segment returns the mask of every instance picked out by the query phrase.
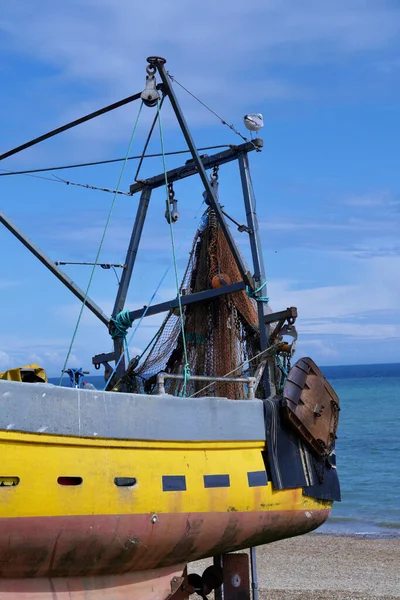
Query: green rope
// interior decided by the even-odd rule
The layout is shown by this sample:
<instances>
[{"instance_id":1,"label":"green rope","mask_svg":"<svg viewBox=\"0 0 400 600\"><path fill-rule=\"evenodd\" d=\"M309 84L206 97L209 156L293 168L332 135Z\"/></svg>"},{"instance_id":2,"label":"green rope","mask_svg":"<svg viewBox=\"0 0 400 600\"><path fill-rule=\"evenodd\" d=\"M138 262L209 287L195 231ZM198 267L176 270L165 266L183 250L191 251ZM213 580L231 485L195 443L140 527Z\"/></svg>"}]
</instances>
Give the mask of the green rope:
<instances>
[{"instance_id":1,"label":"green rope","mask_svg":"<svg viewBox=\"0 0 400 600\"><path fill-rule=\"evenodd\" d=\"M248 287L250 286L246 286L246 294L251 298L252 298L258 302L269 302L269 297L263 296L256 296L256 294L262 290L267 284L267 280L257 289L253 291Z\"/></svg>"},{"instance_id":2,"label":"green rope","mask_svg":"<svg viewBox=\"0 0 400 600\"><path fill-rule=\"evenodd\" d=\"M114 208L119 189L128 159L131 147L136 131L143 105L142 101L140 106L133 129L126 154L115 191L102 236L97 253L86 290L85 294L72 338L65 361L63 366L62 373L66 368L72 349L82 316L83 312L95 272L97 266L107 230L109 225ZM60 386L62 382L62 374L61 376L59 384Z\"/></svg>"},{"instance_id":3,"label":"green rope","mask_svg":"<svg viewBox=\"0 0 400 600\"><path fill-rule=\"evenodd\" d=\"M174 266L175 278L180 318L182 339L185 363L184 368L184 374L183 385L180 393L180 397L186 395L187 389L187 383L190 378L190 369L188 361L187 351L184 327L184 322L181 302L177 263L176 257L174 236L172 224L171 211L170 203L168 199L168 184L163 135L162 125L160 111L160 105L158 101L157 105L158 119L160 135L162 156L165 181L165 187L169 217L169 222L171 238Z\"/></svg>"},{"instance_id":4,"label":"green rope","mask_svg":"<svg viewBox=\"0 0 400 600\"><path fill-rule=\"evenodd\" d=\"M111 334L112 339L119 337L123 338L123 343L126 354L127 355L128 363L130 362L130 357L128 344L126 338L127 331L132 325L132 321L130 317L130 310L124 310L116 315L115 319L112 318L111 321L114 326L114 328Z\"/></svg>"},{"instance_id":5,"label":"green rope","mask_svg":"<svg viewBox=\"0 0 400 600\"><path fill-rule=\"evenodd\" d=\"M278 354L274 351L273 353L280 369L281 370L283 375L281 381L278 393L282 393L285 385L288 374L288 372Z\"/></svg>"},{"instance_id":6,"label":"green rope","mask_svg":"<svg viewBox=\"0 0 400 600\"><path fill-rule=\"evenodd\" d=\"M115 319L111 319L114 326L113 332L111 333L111 337L114 339L118 337L126 337L127 330L132 326L132 322L130 316L130 310L124 310L117 314Z\"/></svg>"}]
</instances>

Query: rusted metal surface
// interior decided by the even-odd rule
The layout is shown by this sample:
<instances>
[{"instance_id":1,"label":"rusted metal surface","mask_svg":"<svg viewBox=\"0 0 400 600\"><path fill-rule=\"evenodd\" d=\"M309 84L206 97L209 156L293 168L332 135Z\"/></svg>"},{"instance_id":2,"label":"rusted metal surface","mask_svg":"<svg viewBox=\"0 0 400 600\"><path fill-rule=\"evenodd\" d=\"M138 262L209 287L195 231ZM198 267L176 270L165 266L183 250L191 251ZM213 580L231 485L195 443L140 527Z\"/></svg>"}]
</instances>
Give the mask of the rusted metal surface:
<instances>
[{"instance_id":1,"label":"rusted metal surface","mask_svg":"<svg viewBox=\"0 0 400 600\"><path fill-rule=\"evenodd\" d=\"M278 322L278 323L282 321L282 324L287 320L289 324L294 324L295 321L298 315L297 308L295 307L288 307L287 309L277 312L272 312L264 316L264 322L267 324L271 323Z\"/></svg>"},{"instance_id":2,"label":"rusted metal surface","mask_svg":"<svg viewBox=\"0 0 400 600\"><path fill-rule=\"evenodd\" d=\"M74 577L56 578L0 579L0 597L9 600L120 600L186 600L188 595L177 595L171 596L171 582L175 579L178 583L181 579L185 564L180 564L156 570L142 571L114 576Z\"/></svg>"},{"instance_id":3,"label":"rusted metal surface","mask_svg":"<svg viewBox=\"0 0 400 600\"><path fill-rule=\"evenodd\" d=\"M160 514L156 523L152 523L150 515L96 515L61 517L0 518L0 593L5 578L40 577L85 577L101 575L114 575L150 569L157 569L262 544L311 531L323 523L329 515L329 508L322 510L233 512L219 513L178 513Z\"/></svg>"},{"instance_id":4,"label":"rusted metal surface","mask_svg":"<svg viewBox=\"0 0 400 600\"><path fill-rule=\"evenodd\" d=\"M339 411L339 401L338 397L315 363L309 358L302 358L293 366L288 375L283 392L283 405L286 417L298 433L318 456L328 455L333 449L336 437Z\"/></svg>"},{"instance_id":5,"label":"rusted metal surface","mask_svg":"<svg viewBox=\"0 0 400 600\"><path fill-rule=\"evenodd\" d=\"M249 571L249 555L244 554L227 554L222 557L223 579L223 586L215 591L215 600L251 600L250 574Z\"/></svg>"},{"instance_id":6,"label":"rusted metal surface","mask_svg":"<svg viewBox=\"0 0 400 600\"><path fill-rule=\"evenodd\" d=\"M171 593L167 596L166 600L187 600L190 594L194 593L193 587L188 585L187 566L183 572L181 577L174 576L170 582L171 586Z\"/></svg>"}]
</instances>

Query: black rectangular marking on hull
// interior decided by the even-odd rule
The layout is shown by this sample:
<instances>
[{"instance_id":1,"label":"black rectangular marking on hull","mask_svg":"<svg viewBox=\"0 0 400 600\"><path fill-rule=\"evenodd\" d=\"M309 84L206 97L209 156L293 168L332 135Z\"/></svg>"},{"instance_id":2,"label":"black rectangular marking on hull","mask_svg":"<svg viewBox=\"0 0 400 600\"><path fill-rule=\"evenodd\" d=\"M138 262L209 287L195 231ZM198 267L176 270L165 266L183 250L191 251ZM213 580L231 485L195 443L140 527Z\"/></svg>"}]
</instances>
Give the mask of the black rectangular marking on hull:
<instances>
[{"instance_id":1,"label":"black rectangular marking on hull","mask_svg":"<svg viewBox=\"0 0 400 600\"><path fill-rule=\"evenodd\" d=\"M248 472L247 474L249 487L251 487L266 486L268 482L267 480L267 476L265 471L258 471L254 472Z\"/></svg>"},{"instance_id":2,"label":"black rectangular marking on hull","mask_svg":"<svg viewBox=\"0 0 400 600\"><path fill-rule=\"evenodd\" d=\"M204 488L213 488L230 487L230 478L229 474L221 474L217 475L204 475Z\"/></svg>"},{"instance_id":3,"label":"black rectangular marking on hull","mask_svg":"<svg viewBox=\"0 0 400 600\"><path fill-rule=\"evenodd\" d=\"M186 491L186 480L185 476L177 475L172 476L162 476L162 483L163 491Z\"/></svg>"}]
</instances>

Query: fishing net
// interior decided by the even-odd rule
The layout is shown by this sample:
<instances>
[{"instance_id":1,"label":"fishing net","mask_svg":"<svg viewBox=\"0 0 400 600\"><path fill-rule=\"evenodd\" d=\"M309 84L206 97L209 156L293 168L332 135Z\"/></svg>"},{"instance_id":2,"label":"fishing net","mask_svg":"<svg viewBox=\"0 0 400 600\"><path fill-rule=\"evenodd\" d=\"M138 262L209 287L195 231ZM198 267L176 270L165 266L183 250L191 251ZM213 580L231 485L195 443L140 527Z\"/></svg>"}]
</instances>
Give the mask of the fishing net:
<instances>
[{"instance_id":1,"label":"fishing net","mask_svg":"<svg viewBox=\"0 0 400 600\"><path fill-rule=\"evenodd\" d=\"M168 313L153 343L134 370L131 377L131 391L151 393L155 391L156 377L159 372L182 374L185 366L183 335L186 343L188 361L191 375L224 376L234 370L233 377L247 376L247 366L236 368L260 352L257 309L256 303L244 290L195 303L182 307L183 319L183 332L178 308ZM195 236L189 260L180 288L181 295L190 294L241 281L243 281L224 234L219 225L213 210L209 208L204 214L199 228ZM190 379L187 383L185 395L210 396L222 396L234 399L246 397L246 384L233 382L217 382L203 390L208 382L196 382ZM184 381L167 379L165 383L166 393L180 395ZM255 364L251 365L254 372Z\"/></svg>"}]
</instances>

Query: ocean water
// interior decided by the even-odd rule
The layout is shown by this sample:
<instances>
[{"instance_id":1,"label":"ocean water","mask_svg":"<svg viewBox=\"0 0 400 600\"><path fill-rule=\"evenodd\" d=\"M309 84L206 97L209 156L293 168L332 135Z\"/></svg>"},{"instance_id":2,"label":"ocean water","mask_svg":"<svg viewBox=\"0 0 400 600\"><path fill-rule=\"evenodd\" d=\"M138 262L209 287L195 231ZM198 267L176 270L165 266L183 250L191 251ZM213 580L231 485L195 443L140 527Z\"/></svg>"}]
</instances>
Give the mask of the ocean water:
<instances>
[{"instance_id":1,"label":"ocean water","mask_svg":"<svg viewBox=\"0 0 400 600\"><path fill-rule=\"evenodd\" d=\"M341 534L386 537L400 537L400 364L383 364L334 367L322 367L323 372L339 396L341 408L336 449L337 453L337 465L342 491L342 502L334 504L331 516L326 523L319 529L317 533ZM85 378L101 390L103 383L102 377L89 377Z\"/></svg>"},{"instance_id":2,"label":"ocean water","mask_svg":"<svg viewBox=\"0 0 400 600\"><path fill-rule=\"evenodd\" d=\"M341 408L336 448L337 454L337 465L342 491L342 502L334 504L330 519L317 531L327 533L346 533L362 535L376 535L384 537L400 537L400 363L386 365L366 365L323 368L323 372L339 396Z\"/></svg>"}]
</instances>

